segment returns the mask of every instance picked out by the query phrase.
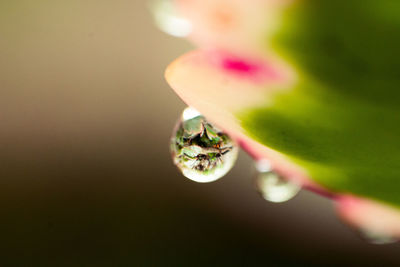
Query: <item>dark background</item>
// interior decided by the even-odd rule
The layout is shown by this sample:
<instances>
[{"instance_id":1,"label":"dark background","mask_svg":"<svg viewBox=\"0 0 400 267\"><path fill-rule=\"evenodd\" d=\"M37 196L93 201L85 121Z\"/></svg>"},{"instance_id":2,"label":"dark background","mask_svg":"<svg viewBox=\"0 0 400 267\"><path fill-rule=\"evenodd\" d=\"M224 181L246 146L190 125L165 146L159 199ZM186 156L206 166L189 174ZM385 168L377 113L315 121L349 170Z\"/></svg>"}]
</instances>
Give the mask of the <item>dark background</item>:
<instances>
[{"instance_id":1,"label":"dark background","mask_svg":"<svg viewBox=\"0 0 400 267\"><path fill-rule=\"evenodd\" d=\"M222 179L212 184L198 184L183 178L172 164L168 149L169 139L173 125L185 106L164 81L163 72L168 63L192 47L185 41L168 36L155 29L145 1L136 0L100 1L0 0L0 266L213 266L217 265L242 266L337 264L388 265L400 264L399 245L376 246L365 243L337 219L330 201L305 191L293 200L284 204L272 204L262 200L255 191L253 182L254 172L250 158L243 152L235 169Z\"/></svg>"}]
</instances>

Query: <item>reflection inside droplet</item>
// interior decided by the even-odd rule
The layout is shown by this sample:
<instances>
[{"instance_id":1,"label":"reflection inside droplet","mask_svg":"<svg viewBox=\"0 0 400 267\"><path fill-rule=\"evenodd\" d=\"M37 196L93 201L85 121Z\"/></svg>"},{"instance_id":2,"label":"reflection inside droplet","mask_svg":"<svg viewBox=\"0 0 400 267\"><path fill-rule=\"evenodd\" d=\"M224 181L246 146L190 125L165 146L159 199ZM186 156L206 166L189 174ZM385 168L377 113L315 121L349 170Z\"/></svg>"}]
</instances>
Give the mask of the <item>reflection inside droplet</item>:
<instances>
[{"instance_id":1,"label":"reflection inside droplet","mask_svg":"<svg viewBox=\"0 0 400 267\"><path fill-rule=\"evenodd\" d=\"M359 233L362 239L369 243L379 245L391 244L396 242L399 240L395 238L387 235L378 233L371 231L360 229L362 230L358 230Z\"/></svg>"},{"instance_id":2,"label":"reflection inside droplet","mask_svg":"<svg viewBox=\"0 0 400 267\"><path fill-rule=\"evenodd\" d=\"M236 160L238 152L238 148L234 142L228 135L209 123L202 115L192 108L186 108L178 122L171 140L171 152L174 163L180 169L184 176L194 181L203 183L215 181L225 175L233 166Z\"/></svg>"},{"instance_id":3,"label":"reflection inside droplet","mask_svg":"<svg viewBox=\"0 0 400 267\"><path fill-rule=\"evenodd\" d=\"M272 171L270 162L269 161L265 159L260 159L262 160L258 160L255 164L256 170L261 173L262 172L268 172Z\"/></svg>"},{"instance_id":4,"label":"reflection inside droplet","mask_svg":"<svg viewBox=\"0 0 400 267\"><path fill-rule=\"evenodd\" d=\"M191 108L185 108L185 109L182 114L182 120L184 121L192 119L196 117L201 116L201 113L196 110L197 109Z\"/></svg>"},{"instance_id":5,"label":"reflection inside droplet","mask_svg":"<svg viewBox=\"0 0 400 267\"><path fill-rule=\"evenodd\" d=\"M178 37L186 37L191 33L192 29L192 25L190 21L180 16L177 11L174 5L173 0L153 0L152 2L151 9L155 22L159 28L161 30L168 34Z\"/></svg>"},{"instance_id":6,"label":"reflection inside droplet","mask_svg":"<svg viewBox=\"0 0 400 267\"><path fill-rule=\"evenodd\" d=\"M256 163L256 168L258 172L256 183L259 191L265 200L276 203L284 202L289 200L296 196L301 189L299 185L285 179L280 175L271 169L270 164L267 160L261 160Z\"/></svg>"}]
</instances>

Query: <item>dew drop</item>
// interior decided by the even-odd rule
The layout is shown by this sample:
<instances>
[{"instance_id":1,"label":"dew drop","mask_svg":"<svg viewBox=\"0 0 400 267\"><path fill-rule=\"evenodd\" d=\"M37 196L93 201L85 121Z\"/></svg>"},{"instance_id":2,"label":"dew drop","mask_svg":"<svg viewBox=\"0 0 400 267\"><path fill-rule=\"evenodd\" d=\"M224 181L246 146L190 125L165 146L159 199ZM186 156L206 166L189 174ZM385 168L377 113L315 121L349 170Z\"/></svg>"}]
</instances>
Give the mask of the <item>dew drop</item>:
<instances>
[{"instance_id":1,"label":"dew drop","mask_svg":"<svg viewBox=\"0 0 400 267\"><path fill-rule=\"evenodd\" d=\"M185 177L197 182L203 183L215 181L225 175L233 166L236 160L238 153L238 148L234 141L225 133L220 130L207 121L199 112L192 108L186 108L182 114L175 128L171 141L171 153L174 164L178 167Z\"/></svg>"},{"instance_id":2,"label":"dew drop","mask_svg":"<svg viewBox=\"0 0 400 267\"><path fill-rule=\"evenodd\" d=\"M383 234L377 233L375 232L362 229L360 229L357 231L363 240L369 243L378 245L382 245L395 243L399 240L395 238L394 237Z\"/></svg>"},{"instance_id":3,"label":"dew drop","mask_svg":"<svg viewBox=\"0 0 400 267\"><path fill-rule=\"evenodd\" d=\"M150 8L154 18L154 20L159 29L168 34L177 37L186 37L191 33L192 29L192 25L190 21L179 15L173 0L152 0Z\"/></svg>"},{"instance_id":4,"label":"dew drop","mask_svg":"<svg viewBox=\"0 0 400 267\"><path fill-rule=\"evenodd\" d=\"M297 184L287 180L279 174L272 170L269 161L263 159L256 162L256 168L258 172L256 182L257 187L263 198L268 201L276 203L280 203L285 202L291 199L298 194L301 189L301 187Z\"/></svg>"}]
</instances>

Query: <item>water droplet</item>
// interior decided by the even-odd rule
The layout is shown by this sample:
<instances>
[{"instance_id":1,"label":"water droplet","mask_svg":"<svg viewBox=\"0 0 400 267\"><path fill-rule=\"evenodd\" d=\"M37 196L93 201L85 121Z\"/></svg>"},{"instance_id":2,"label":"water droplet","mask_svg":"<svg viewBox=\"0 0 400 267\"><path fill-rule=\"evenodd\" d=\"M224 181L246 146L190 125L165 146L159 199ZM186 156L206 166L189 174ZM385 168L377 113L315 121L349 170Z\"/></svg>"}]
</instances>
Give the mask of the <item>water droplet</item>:
<instances>
[{"instance_id":1,"label":"water droplet","mask_svg":"<svg viewBox=\"0 0 400 267\"><path fill-rule=\"evenodd\" d=\"M394 237L383 234L377 233L375 232L362 229L360 229L356 232L358 232L362 239L369 243L379 245L391 244L396 242L399 240L395 238Z\"/></svg>"},{"instance_id":2,"label":"water droplet","mask_svg":"<svg viewBox=\"0 0 400 267\"><path fill-rule=\"evenodd\" d=\"M192 108L186 108L178 122L171 140L171 152L174 163L181 171L184 176L194 181L203 183L215 181L225 175L233 166L236 160L238 153L238 147L229 136L211 124L198 112Z\"/></svg>"},{"instance_id":3,"label":"water droplet","mask_svg":"<svg viewBox=\"0 0 400 267\"><path fill-rule=\"evenodd\" d=\"M261 160L256 163L256 168L258 172L256 183L259 190L264 199L271 202L278 203L284 202L289 200L296 196L301 189L301 187L297 184L287 180L283 177L271 169L269 161L265 160Z\"/></svg>"},{"instance_id":4,"label":"water droplet","mask_svg":"<svg viewBox=\"0 0 400 267\"><path fill-rule=\"evenodd\" d=\"M192 25L190 21L179 15L173 0L153 0L150 8L153 14L154 20L159 29L168 34L177 37L186 37L191 33L192 29Z\"/></svg>"}]
</instances>

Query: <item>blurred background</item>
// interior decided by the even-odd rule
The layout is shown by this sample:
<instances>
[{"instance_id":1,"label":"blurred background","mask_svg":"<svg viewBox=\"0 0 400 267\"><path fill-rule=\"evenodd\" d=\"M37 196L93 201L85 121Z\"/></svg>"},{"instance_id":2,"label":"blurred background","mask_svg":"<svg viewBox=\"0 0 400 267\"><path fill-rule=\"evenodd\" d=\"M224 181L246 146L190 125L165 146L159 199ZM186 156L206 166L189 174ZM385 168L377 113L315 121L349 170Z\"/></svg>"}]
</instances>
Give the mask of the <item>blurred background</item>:
<instances>
[{"instance_id":1,"label":"blurred background","mask_svg":"<svg viewBox=\"0 0 400 267\"><path fill-rule=\"evenodd\" d=\"M164 81L163 72L169 62L193 47L185 41L168 36L154 26L146 0L27 1L0 0L0 242L0 266L203 266L332 265L336 264L391 265L400 264L399 245L375 246L362 241L355 233L336 218L330 201L305 191L294 199L284 204L267 203L257 193L254 186L254 172L251 160L245 153L241 153L238 163L225 178L210 184L197 184L183 177L173 165L169 153L169 140L173 126L185 106Z\"/></svg>"}]
</instances>

